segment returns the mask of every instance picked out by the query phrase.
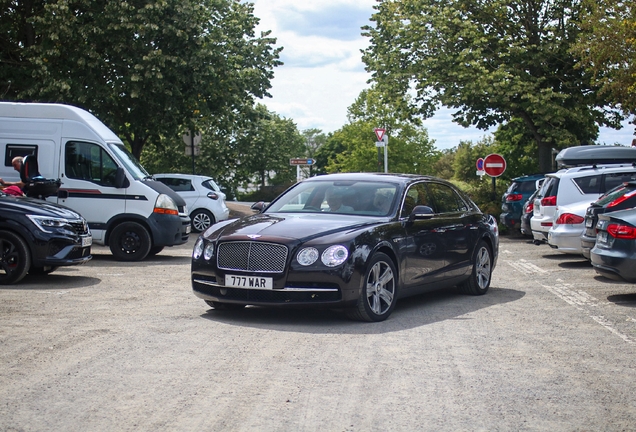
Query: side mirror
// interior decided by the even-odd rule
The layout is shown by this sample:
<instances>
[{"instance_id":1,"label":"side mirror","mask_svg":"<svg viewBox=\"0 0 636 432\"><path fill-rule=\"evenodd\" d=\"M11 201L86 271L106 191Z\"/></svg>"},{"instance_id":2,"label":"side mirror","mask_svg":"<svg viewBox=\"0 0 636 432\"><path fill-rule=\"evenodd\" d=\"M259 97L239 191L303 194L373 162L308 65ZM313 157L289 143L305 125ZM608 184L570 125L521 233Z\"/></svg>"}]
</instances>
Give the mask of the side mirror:
<instances>
[{"instance_id":1,"label":"side mirror","mask_svg":"<svg viewBox=\"0 0 636 432\"><path fill-rule=\"evenodd\" d=\"M116 172L115 181L115 185L114 183L115 188L125 188L129 186L130 184L127 179L125 173L124 169L122 167L118 167Z\"/></svg>"},{"instance_id":2,"label":"side mirror","mask_svg":"<svg viewBox=\"0 0 636 432\"><path fill-rule=\"evenodd\" d=\"M264 201L260 201L251 205L251 209L259 212L260 213L267 207L266 203Z\"/></svg>"},{"instance_id":3,"label":"side mirror","mask_svg":"<svg viewBox=\"0 0 636 432\"><path fill-rule=\"evenodd\" d=\"M422 205L416 205L409 216L409 221L411 222L416 220L425 219L429 219L433 217L434 213L433 209L431 207Z\"/></svg>"}]
</instances>

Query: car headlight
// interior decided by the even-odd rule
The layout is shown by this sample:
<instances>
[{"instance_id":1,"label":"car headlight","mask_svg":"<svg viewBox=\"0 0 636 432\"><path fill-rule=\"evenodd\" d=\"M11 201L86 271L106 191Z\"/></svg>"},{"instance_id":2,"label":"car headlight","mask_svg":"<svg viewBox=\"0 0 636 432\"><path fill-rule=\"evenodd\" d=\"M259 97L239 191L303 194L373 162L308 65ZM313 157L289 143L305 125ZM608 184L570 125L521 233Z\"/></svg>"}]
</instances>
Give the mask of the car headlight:
<instances>
[{"instance_id":1,"label":"car headlight","mask_svg":"<svg viewBox=\"0 0 636 432\"><path fill-rule=\"evenodd\" d=\"M198 259L202 256L204 248L204 243L205 243L202 237L199 237L196 242L193 249L193 253L192 255L194 259Z\"/></svg>"},{"instance_id":2,"label":"car headlight","mask_svg":"<svg viewBox=\"0 0 636 432\"><path fill-rule=\"evenodd\" d=\"M347 260L348 256L348 252L347 248L341 245L335 245L331 246L324 251L321 257L323 264L329 267L334 267L339 265L343 263Z\"/></svg>"},{"instance_id":3,"label":"car headlight","mask_svg":"<svg viewBox=\"0 0 636 432\"><path fill-rule=\"evenodd\" d=\"M207 243L205 247L203 252L203 256L206 261L209 261L213 255L214 253L214 244L212 243Z\"/></svg>"},{"instance_id":4,"label":"car headlight","mask_svg":"<svg viewBox=\"0 0 636 432\"><path fill-rule=\"evenodd\" d=\"M55 228L62 228L68 225L69 221L64 218L60 218L44 216L36 215L27 215L28 218L40 229L45 232L51 233L50 229Z\"/></svg>"},{"instance_id":5,"label":"car headlight","mask_svg":"<svg viewBox=\"0 0 636 432\"><path fill-rule=\"evenodd\" d=\"M297 255L297 259L298 263L304 266L308 266L312 264L317 261L319 257L319 253L317 249L313 247L308 247L301 250Z\"/></svg>"}]
</instances>

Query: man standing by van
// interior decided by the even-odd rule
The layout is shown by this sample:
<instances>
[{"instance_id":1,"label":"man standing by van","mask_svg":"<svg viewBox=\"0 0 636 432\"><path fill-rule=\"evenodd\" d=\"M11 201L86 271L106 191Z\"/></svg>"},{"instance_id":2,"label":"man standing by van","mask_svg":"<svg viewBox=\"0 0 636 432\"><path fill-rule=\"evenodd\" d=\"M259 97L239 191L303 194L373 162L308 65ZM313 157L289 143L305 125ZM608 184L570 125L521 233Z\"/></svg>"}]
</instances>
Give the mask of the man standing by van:
<instances>
[{"instance_id":1,"label":"man standing by van","mask_svg":"<svg viewBox=\"0 0 636 432\"><path fill-rule=\"evenodd\" d=\"M23 162L23 157L19 156L17 156L12 159L12 165L14 169L15 170L19 173L20 173ZM0 185L5 186L10 186L14 185L19 187L20 189L24 189L24 184L21 180L16 182L7 182L3 180L5 179L0 178Z\"/></svg>"}]
</instances>

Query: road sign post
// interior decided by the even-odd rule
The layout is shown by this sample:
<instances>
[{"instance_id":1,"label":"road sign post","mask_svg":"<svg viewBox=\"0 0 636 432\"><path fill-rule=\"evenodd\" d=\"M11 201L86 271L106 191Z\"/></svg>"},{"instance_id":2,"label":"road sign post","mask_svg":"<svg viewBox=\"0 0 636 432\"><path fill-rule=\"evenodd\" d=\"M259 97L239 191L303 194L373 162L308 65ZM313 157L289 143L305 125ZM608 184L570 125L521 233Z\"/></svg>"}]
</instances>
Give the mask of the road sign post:
<instances>
[{"instance_id":1,"label":"road sign post","mask_svg":"<svg viewBox=\"0 0 636 432\"><path fill-rule=\"evenodd\" d=\"M491 176L492 180L493 193L492 196L493 201L497 200L496 199L496 177L500 176L505 172L506 168L506 162L504 157L498 154L489 154L484 160L484 169L487 175Z\"/></svg>"},{"instance_id":2,"label":"road sign post","mask_svg":"<svg viewBox=\"0 0 636 432\"><path fill-rule=\"evenodd\" d=\"M184 142L186 146L186 156L192 156L192 174L195 175L195 156L199 156L199 146L202 139L201 132L192 133L192 131L188 129L187 133L182 136Z\"/></svg>"},{"instance_id":3,"label":"road sign post","mask_svg":"<svg viewBox=\"0 0 636 432\"><path fill-rule=\"evenodd\" d=\"M378 149L378 167L380 168L382 165L382 154L381 147L384 147L384 172L387 173L388 171L388 136L386 133L386 129L382 128L375 128L374 131L377 139L376 146ZM377 170L380 171L380 169Z\"/></svg>"},{"instance_id":4,"label":"road sign post","mask_svg":"<svg viewBox=\"0 0 636 432\"><path fill-rule=\"evenodd\" d=\"M298 183L301 179L301 166L308 166L310 167L316 163L315 159L309 158L291 158L290 161L290 165L292 166L296 166L297 168L297 181Z\"/></svg>"}]
</instances>

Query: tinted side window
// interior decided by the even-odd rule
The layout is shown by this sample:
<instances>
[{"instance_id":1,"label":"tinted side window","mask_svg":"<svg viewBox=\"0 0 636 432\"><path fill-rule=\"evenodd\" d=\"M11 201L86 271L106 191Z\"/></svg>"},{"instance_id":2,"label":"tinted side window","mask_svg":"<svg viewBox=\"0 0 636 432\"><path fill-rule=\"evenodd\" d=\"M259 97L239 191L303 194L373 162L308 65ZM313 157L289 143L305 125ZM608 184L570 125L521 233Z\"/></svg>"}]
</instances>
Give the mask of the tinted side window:
<instances>
[{"instance_id":1,"label":"tinted side window","mask_svg":"<svg viewBox=\"0 0 636 432\"><path fill-rule=\"evenodd\" d=\"M193 191L194 189L191 183L191 180L187 179L175 178L158 178L157 180L165 184L173 190L177 192L189 191Z\"/></svg>"},{"instance_id":2,"label":"tinted side window","mask_svg":"<svg viewBox=\"0 0 636 432\"><path fill-rule=\"evenodd\" d=\"M65 175L70 178L90 181L105 186L114 186L116 174L118 166L106 151L100 146L95 144L82 142L67 142L65 150Z\"/></svg>"},{"instance_id":3,"label":"tinted side window","mask_svg":"<svg viewBox=\"0 0 636 432\"><path fill-rule=\"evenodd\" d=\"M38 148L37 145L25 145L11 144L7 144L6 148L4 165L11 168L13 158L20 156L24 157L25 156L33 154L37 160L38 151L37 153Z\"/></svg>"},{"instance_id":4,"label":"tinted side window","mask_svg":"<svg viewBox=\"0 0 636 432\"><path fill-rule=\"evenodd\" d=\"M467 211L468 207L457 193L447 185L436 183L429 183L428 187L433 198L434 199L437 213L447 213Z\"/></svg>"},{"instance_id":5,"label":"tinted side window","mask_svg":"<svg viewBox=\"0 0 636 432\"><path fill-rule=\"evenodd\" d=\"M601 192L601 174L596 175L581 177L573 179L574 183L578 186L579 190L584 194L597 194Z\"/></svg>"},{"instance_id":6,"label":"tinted side window","mask_svg":"<svg viewBox=\"0 0 636 432\"><path fill-rule=\"evenodd\" d=\"M604 187L602 192L606 192L620 185L625 182L636 180L636 172L630 172L628 173L616 173L606 174L605 177Z\"/></svg>"},{"instance_id":7,"label":"tinted side window","mask_svg":"<svg viewBox=\"0 0 636 432\"><path fill-rule=\"evenodd\" d=\"M525 182L520 182L518 187L517 187L516 191L523 193L528 192L534 192L536 188L535 186L536 186L534 181L523 181Z\"/></svg>"},{"instance_id":8,"label":"tinted side window","mask_svg":"<svg viewBox=\"0 0 636 432\"><path fill-rule=\"evenodd\" d=\"M401 212L400 216L403 218L408 217L414 208L414 207L418 205L422 205L426 206L433 207L432 201L429 196L429 193L427 189L426 184L422 183L418 183L410 186L406 194L403 206Z\"/></svg>"}]
</instances>

